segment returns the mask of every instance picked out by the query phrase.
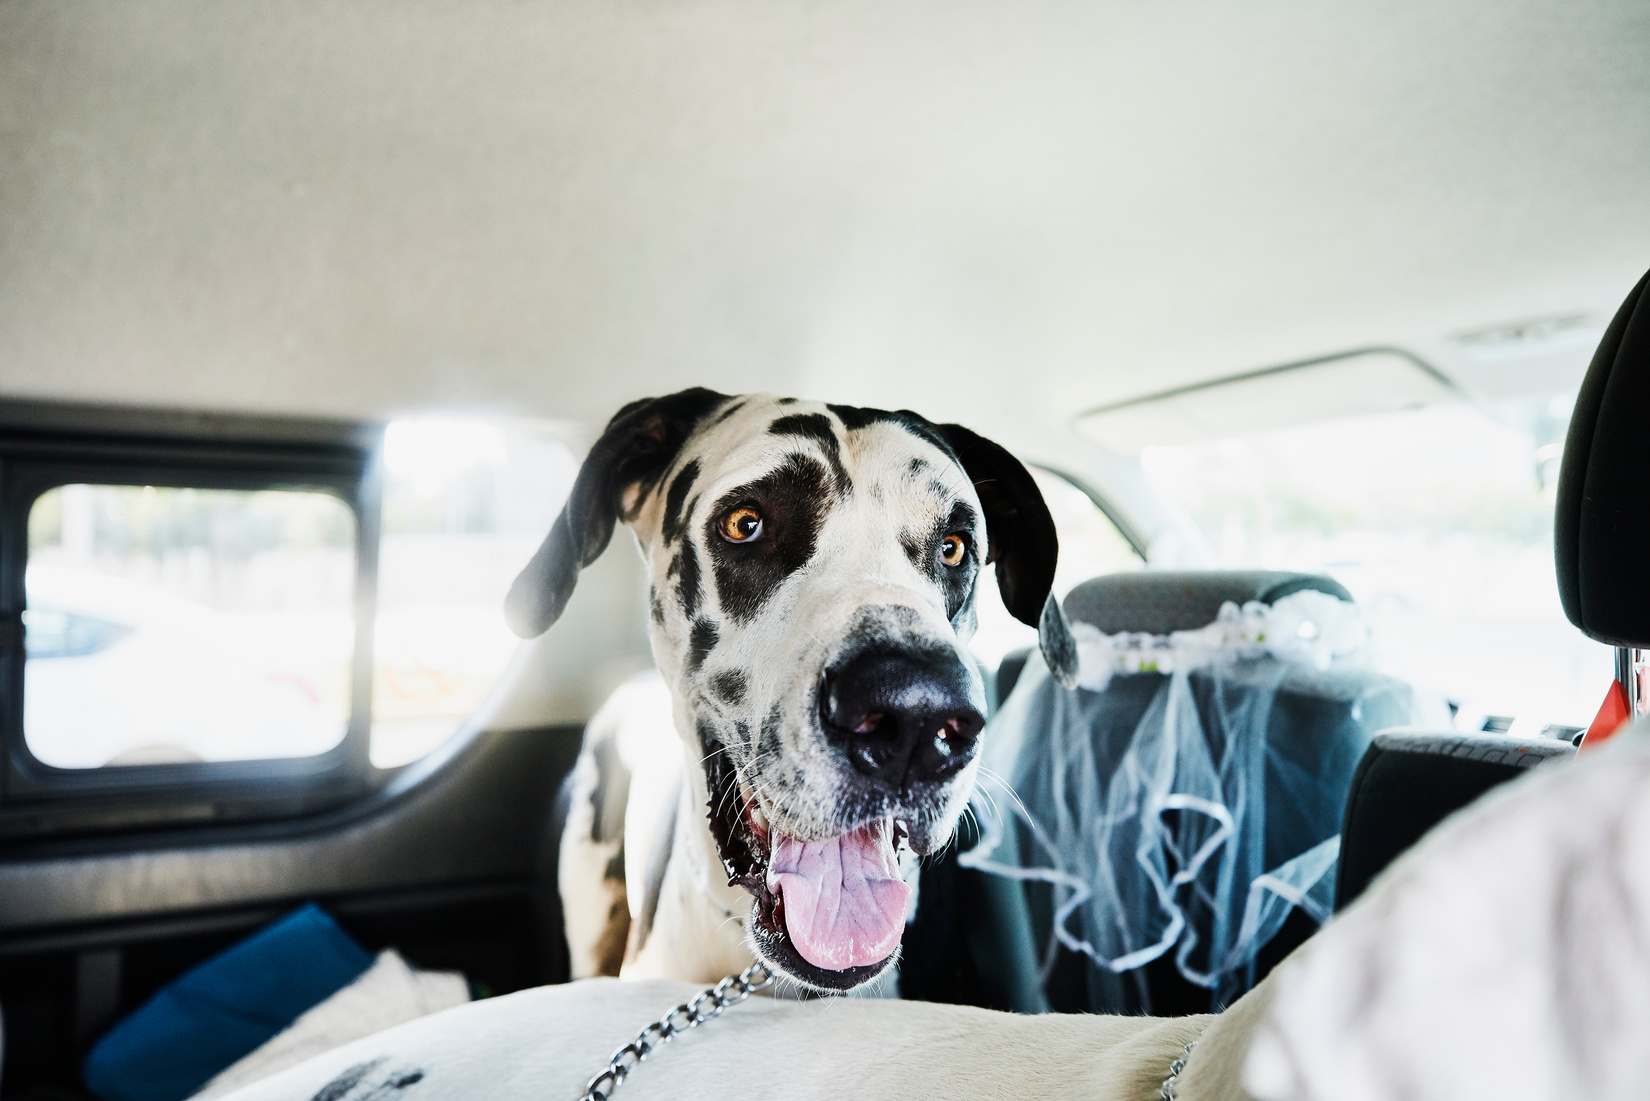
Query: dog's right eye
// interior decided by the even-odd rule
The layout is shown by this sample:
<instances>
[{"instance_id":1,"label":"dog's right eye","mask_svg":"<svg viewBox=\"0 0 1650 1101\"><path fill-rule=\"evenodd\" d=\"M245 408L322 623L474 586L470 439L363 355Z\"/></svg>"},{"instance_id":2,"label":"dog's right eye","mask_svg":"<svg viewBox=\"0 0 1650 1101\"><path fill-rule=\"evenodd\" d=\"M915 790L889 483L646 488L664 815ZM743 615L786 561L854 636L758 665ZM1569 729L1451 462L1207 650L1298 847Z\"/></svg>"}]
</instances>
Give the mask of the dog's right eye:
<instances>
[{"instance_id":1,"label":"dog's right eye","mask_svg":"<svg viewBox=\"0 0 1650 1101\"><path fill-rule=\"evenodd\" d=\"M750 543L761 536L763 528L762 516L754 507L742 506L731 510L720 519L718 527L723 538L732 543Z\"/></svg>"}]
</instances>

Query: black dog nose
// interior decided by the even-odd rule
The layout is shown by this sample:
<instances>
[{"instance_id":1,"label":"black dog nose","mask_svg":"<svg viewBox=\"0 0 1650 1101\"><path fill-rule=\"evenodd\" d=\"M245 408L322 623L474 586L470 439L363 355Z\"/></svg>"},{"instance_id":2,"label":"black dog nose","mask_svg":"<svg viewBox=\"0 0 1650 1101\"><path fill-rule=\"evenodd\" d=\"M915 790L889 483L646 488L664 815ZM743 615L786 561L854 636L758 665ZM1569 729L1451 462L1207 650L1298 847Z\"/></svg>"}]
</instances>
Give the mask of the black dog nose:
<instances>
[{"instance_id":1,"label":"black dog nose","mask_svg":"<svg viewBox=\"0 0 1650 1101\"><path fill-rule=\"evenodd\" d=\"M842 748L857 771L890 788L943 780L964 766L972 756L984 718L970 701L968 672L954 653L924 654L868 650L826 672L820 699L826 737Z\"/></svg>"}]
</instances>

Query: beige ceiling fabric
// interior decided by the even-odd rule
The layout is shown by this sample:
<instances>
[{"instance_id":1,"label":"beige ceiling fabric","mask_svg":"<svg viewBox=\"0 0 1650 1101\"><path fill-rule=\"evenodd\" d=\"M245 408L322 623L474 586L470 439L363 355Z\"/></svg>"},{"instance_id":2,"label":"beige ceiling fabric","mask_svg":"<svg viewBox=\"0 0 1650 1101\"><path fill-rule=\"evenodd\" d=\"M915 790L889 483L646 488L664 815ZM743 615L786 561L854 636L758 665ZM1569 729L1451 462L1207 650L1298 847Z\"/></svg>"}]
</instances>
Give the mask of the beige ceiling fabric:
<instances>
[{"instance_id":1,"label":"beige ceiling fabric","mask_svg":"<svg viewBox=\"0 0 1650 1101\"><path fill-rule=\"evenodd\" d=\"M599 421L628 399L694 384L919 408L1044 452L1078 412L1187 384L1360 347L1400 345L1475 393L1564 387L1580 376L1590 315L1608 312L1650 254L1650 84L1642 79L1650 13L1641 3L1447 2L1138 5L916 0L662 5L635 0L349 0L321 6L290 0L11 0L0 6L0 395L372 417L438 407ZM1494 325L1529 318L1576 318L1577 348L1508 360Z\"/></svg>"}]
</instances>

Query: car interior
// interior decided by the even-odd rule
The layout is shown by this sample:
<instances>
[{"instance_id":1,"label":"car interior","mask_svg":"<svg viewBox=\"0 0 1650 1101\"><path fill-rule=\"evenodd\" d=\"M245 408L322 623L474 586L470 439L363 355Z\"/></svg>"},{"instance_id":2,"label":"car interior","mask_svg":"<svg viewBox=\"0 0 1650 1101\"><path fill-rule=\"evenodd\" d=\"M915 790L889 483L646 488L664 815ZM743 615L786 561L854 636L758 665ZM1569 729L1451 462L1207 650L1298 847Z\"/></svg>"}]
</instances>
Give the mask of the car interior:
<instances>
[{"instance_id":1,"label":"car interior","mask_svg":"<svg viewBox=\"0 0 1650 1101\"><path fill-rule=\"evenodd\" d=\"M505 625L504 596L555 520L604 424L629 401L699 386L920 413L991 437L1031 469L1060 537L1054 588L1084 659L1080 687L1063 687L984 577L971 651L989 689L980 786L952 843L921 861L895 979L876 995L1028 1013L1216 1013L1262 979L1451 813L1639 715L1645 693L1640 420L1650 384L1650 125L1650 7L1616 1L1357 5L787 3L492 0L276 5L238 0L0 0L0 1099L180 1100L202 1088L97 1077L99 1045L201 968L314 904L370 959L389 949L477 1001L573 978L557 876L568 783L588 722L618 690L651 677L648 575L626 534L589 566L554 628L522 641ZM318 996L269 1021L275 1036Z\"/></svg>"}]
</instances>

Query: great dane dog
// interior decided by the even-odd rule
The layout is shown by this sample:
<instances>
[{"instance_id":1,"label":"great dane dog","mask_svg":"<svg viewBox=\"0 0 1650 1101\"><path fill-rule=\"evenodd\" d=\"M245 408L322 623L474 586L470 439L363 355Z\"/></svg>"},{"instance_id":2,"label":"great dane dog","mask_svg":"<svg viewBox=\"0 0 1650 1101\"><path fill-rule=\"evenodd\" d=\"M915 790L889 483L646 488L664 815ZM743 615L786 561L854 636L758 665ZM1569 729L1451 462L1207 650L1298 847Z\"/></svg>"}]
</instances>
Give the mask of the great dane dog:
<instances>
[{"instance_id":1,"label":"great dane dog","mask_svg":"<svg viewBox=\"0 0 1650 1101\"><path fill-rule=\"evenodd\" d=\"M983 682L965 647L976 626L975 589L984 565L993 563L1003 603L1019 619L1038 628L1045 661L1063 683L1076 679L1076 647L1051 589L1057 555L1056 529L1032 477L1007 450L959 425L933 423L916 414L693 389L623 407L592 447L553 530L510 590L506 613L517 634L536 637L556 622L582 569L603 553L620 519L634 531L651 580L651 644L670 710L641 725L604 715L593 721L568 786L559 878L575 977L615 974L708 982L747 966L753 953L777 973L814 990L845 991L881 975L897 957L910 897L899 856L930 853L946 842L972 790L985 705Z\"/></svg>"}]
</instances>

